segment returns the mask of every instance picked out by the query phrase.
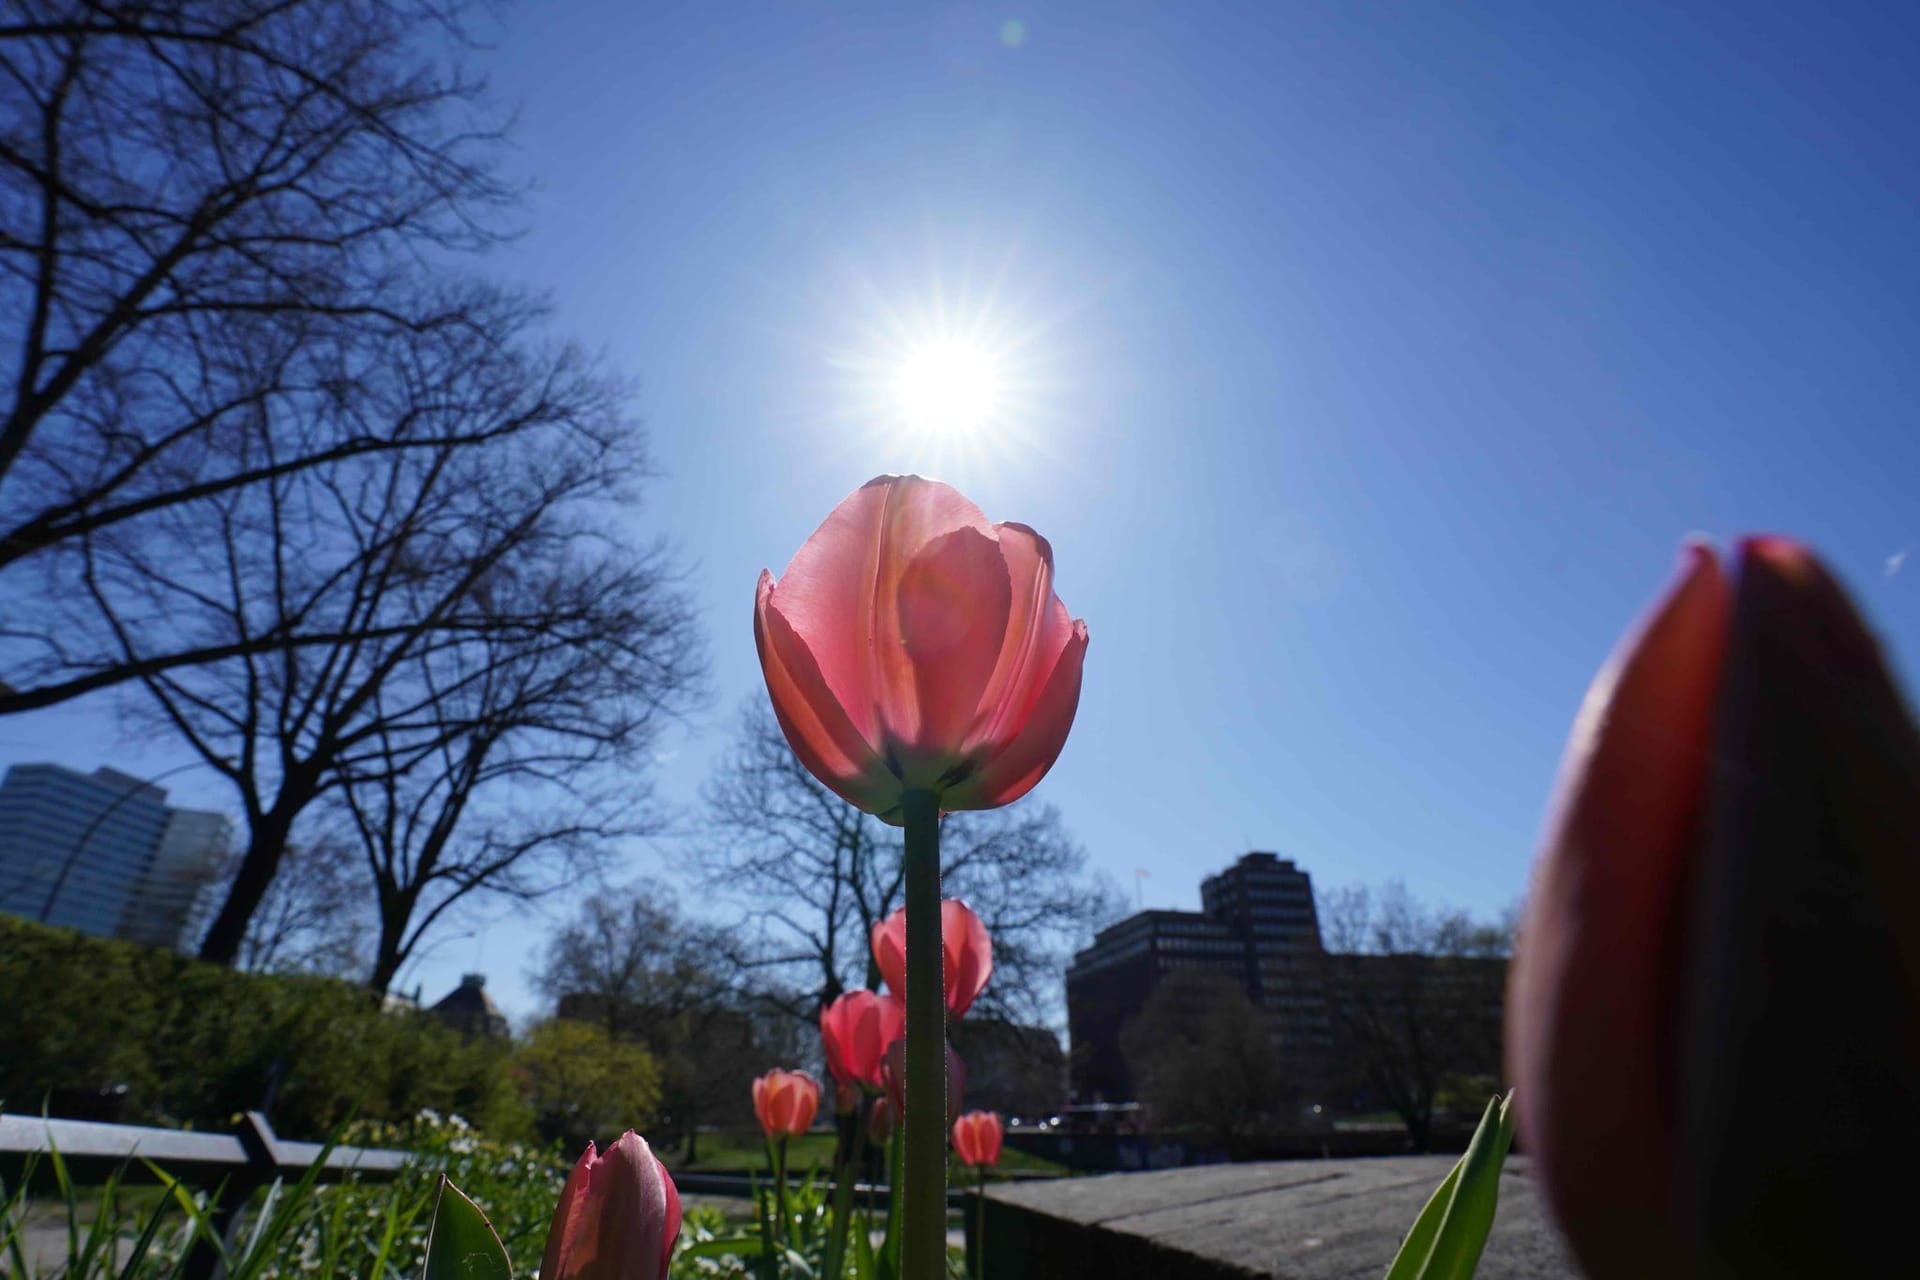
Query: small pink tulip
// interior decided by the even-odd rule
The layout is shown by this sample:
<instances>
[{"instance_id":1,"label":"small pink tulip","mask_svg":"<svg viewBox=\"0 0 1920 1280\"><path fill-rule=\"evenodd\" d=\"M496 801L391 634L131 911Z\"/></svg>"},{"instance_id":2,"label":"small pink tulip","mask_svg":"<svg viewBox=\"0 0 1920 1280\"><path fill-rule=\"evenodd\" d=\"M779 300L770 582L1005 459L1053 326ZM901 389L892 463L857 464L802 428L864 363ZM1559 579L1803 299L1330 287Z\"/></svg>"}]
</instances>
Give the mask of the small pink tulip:
<instances>
[{"instance_id":1,"label":"small pink tulip","mask_svg":"<svg viewBox=\"0 0 1920 1280\"><path fill-rule=\"evenodd\" d=\"M776 1068L752 1082L752 1096L757 1117L767 1137L771 1139L799 1136L811 1127L821 1099L821 1085L807 1073Z\"/></svg>"},{"instance_id":2,"label":"small pink tulip","mask_svg":"<svg viewBox=\"0 0 1920 1280\"><path fill-rule=\"evenodd\" d=\"M821 1011L820 1025L829 1071L837 1082L877 1090L882 1087L881 1070L886 1046L904 1035L905 1009L900 999L864 990L846 992Z\"/></svg>"},{"instance_id":3,"label":"small pink tulip","mask_svg":"<svg viewBox=\"0 0 1920 1280\"><path fill-rule=\"evenodd\" d=\"M980 510L950 486L912 476L882 476L846 498L797 552L778 582L763 570L756 595L755 639L775 713L796 755L821 782L858 807L898 825L905 790L933 791L944 811L993 808L1020 798L1044 776L1063 747L1077 708L1088 633L1053 593L1052 548L1035 531L1018 523L989 524Z\"/></svg>"},{"instance_id":4,"label":"small pink tulip","mask_svg":"<svg viewBox=\"0 0 1920 1280\"><path fill-rule=\"evenodd\" d=\"M591 1141L565 1182L551 1223L540 1270L541 1280L664 1280L681 1223L681 1208L674 1182L641 1137L630 1130L599 1155Z\"/></svg>"},{"instance_id":5,"label":"small pink tulip","mask_svg":"<svg viewBox=\"0 0 1920 1280\"><path fill-rule=\"evenodd\" d=\"M1506 1039L1522 1144L1533 1156L1553 1213L1591 1278L1885 1275L1886 1259L1906 1256L1910 1193L1897 1175L1920 1146L1920 779L1920 737L1871 636L1841 590L1806 548L1772 537L1744 542L1727 573L1708 548L1690 548L1675 585L1597 679L1568 745L1554 816L1535 873L1510 981Z\"/></svg>"},{"instance_id":6,"label":"small pink tulip","mask_svg":"<svg viewBox=\"0 0 1920 1280\"><path fill-rule=\"evenodd\" d=\"M956 1155L963 1164L976 1168L997 1165L1001 1152L1003 1136L1002 1120L996 1111L973 1111L961 1115L954 1122L952 1132L953 1147Z\"/></svg>"},{"instance_id":7,"label":"small pink tulip","mask_svg":"<svg viewBox=\"0 0 1920 1280\"><path fill-rule=\"evenodd\" d=\"M992 947L989 932L976 913L959 899L946 899L941 904L943 964L946 1007L951 1018L963 1017L989 981L992 970ZM870 943L874 960L891 992L904 1001L906 962L905 956L906 920L904 906L873 927Z\"/></svg>"}]
</instances>

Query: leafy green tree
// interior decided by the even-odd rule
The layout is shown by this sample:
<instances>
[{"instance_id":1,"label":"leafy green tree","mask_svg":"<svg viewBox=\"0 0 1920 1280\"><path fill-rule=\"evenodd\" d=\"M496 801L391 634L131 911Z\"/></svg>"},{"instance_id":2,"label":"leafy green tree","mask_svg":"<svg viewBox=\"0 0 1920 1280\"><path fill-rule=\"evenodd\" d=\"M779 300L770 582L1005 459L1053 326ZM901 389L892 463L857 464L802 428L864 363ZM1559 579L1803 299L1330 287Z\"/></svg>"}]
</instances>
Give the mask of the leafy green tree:
<instances>
[{"instance_id":1,"label":"leafy green tree","mask_svg":"<svg viewBox=\"0 0 1920 1280\"><path fill-rule=\"evenodd\" d=\"M654 1057L640 1046L615 1040L601 1025L554 1018L535 1027L516 1055L517 1073L541 1137L560 1141L569 1152L590 1140L608 1142L628 1128L645 1128L660 1104L662 1093L661 1071Z\"/></svg>"},{"instance_id":2,"label":"leafy green tree","mask_svg":"<svg viewBox=\"0 0 1920 1280\"><path fill-rule=\"evenodd\" d=\"M1243 1134L1279 1101L1281 1067L1267 1020L1230 975L1193 968L1175 971L1157 985L1138 1015L1122 1030L1121 1045L1141 1100L1157 1123L1202 1127L1224 1144Z\"/></svg>"}]
</instances>

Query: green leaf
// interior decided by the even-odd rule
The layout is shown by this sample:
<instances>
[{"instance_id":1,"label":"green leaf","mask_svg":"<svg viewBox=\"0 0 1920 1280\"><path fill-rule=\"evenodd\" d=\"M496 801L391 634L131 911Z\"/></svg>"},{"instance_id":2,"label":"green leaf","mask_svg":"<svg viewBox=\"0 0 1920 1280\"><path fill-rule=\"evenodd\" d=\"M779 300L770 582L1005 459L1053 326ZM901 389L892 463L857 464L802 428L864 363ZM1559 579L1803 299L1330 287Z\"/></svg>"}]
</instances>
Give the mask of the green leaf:
<instances>
[{"instance_id":1,"label":"green leaf","mask_svg":"<svg viewBox=\"0 0 1920 1280\"><path fill-rule=\"evenodd\" d=\"M879 1280L879 1264L876 1258L871 1239L871 1221L863 1215L862 1219L856 1223L852 1235L852 1239L856 1273L858 1280Z\"/></svg>"},{"instance_id":2,"label":"green leaf","mask_svg":"<svg viewBox=\"0 0 1920 1280\"><path fill-rule=\"evenodd\" d=\"M423 1280L511 1280L511 1268L505 1248L482 1211L443 1175L439 1181L439 1193L430 1230Z\"/></svg>"},{"instance_id":3,"label":"green leaf","mask_svg":"<svg viewBox=\"0 0 1920 1280\"><path fill-rule=\"evenodd\" d=\"M1424 1206L1387 1273L1386 1280L1471 1280L1495 1217L1500 1173L1512 1141L1511 1093L1492 1099L1466 1151Z\"/></svg>"}]
</instances>

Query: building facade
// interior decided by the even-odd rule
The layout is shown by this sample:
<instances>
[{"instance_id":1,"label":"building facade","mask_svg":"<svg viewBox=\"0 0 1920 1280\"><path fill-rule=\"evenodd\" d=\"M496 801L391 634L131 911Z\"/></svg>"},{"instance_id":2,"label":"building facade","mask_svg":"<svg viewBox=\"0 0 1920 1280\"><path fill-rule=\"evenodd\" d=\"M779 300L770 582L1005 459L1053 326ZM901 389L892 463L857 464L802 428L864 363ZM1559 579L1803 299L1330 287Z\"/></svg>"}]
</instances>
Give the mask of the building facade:
<instances>
[{"instance_id":1,"label":"building facade","mask_svg":"<svg viewBox=\"0 0 1920 1280\"><path fill-rule=\"evenodd\" d=\"M1319 1073L1333 1043L1319 961L1322 950L1310 875L1272 852L1255 851L1202 882L1202 911L1142 911L1100 932L1091 947L1077 954L1067 976L1073 1096L1083 1102L1127 1100L1134 1090L1120 1046L1120 1034L1164 976L1178 969L1208 969L1230 974L1269 1018L1269 1030L1288 1069L1305 1074Z\"/></svg>"},{"instance_id":2,"label":"building facade","mask_svg":"<svg viewBox=\"0 0 1920 1280\"><path fill-rule=\"evenodd\" d=\"M1136 1095L1121 1043L1123 1031L1162 980L1176 970L1198 968L1230 974L1263 1016L1290 1092L1364 1109L1398 1105L1445 1073L1497 1072L1505 960L1496 957L1336 954L1324 948L1309 873L1270 852L1252 852L1202 882L1200 912L1159 910L1139 912L1098 933L1092 946L1076 955L1067 975L1072 1097L1079 1103L1126 1102Z\"/></svg>"},{"instance_id":3,"label":"building facade","mask_svg":"<svg viewBox=\"0 0 1920 1280\"><path fill-rule=\"evenodd\" d=\"M230 823L223 814L168 807L164 788L104 766L88 775L50 763L11 766L0 784L0 911L99 936L120 937L151 946L180 949L196 902L216 874L230 838Z\"/></svg>"}]
</instances>

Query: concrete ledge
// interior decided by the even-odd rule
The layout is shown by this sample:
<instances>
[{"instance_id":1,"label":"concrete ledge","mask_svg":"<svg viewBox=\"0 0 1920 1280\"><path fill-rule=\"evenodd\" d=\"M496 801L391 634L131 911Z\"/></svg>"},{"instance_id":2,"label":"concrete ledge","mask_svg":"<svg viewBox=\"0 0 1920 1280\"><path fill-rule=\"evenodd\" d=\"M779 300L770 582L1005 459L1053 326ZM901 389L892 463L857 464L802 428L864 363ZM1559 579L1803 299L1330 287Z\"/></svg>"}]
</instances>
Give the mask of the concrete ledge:
<instances>
[{"instance_id":1,"label":"concrete ledge","mask_svg":"<svg viewBox=\"0 0 1920 1280\"><path fill-rule=\"evenodd\" d=\"M1224 1165L996 1187L987 1192L985 1274L995 1280L1063 1280L1150 1277L1160 1280L1375 1280L1384 1273L1408 1227L1453 1162L1448 1155ZM1478 1274L1479 1280L1557 1280L1579 1276L1534 1195L1525 1157L1514 1156L1502 1176L1499 1211ZM970 1234L975 1214L966 1214Z\"/></svg>"}]
</instances>

